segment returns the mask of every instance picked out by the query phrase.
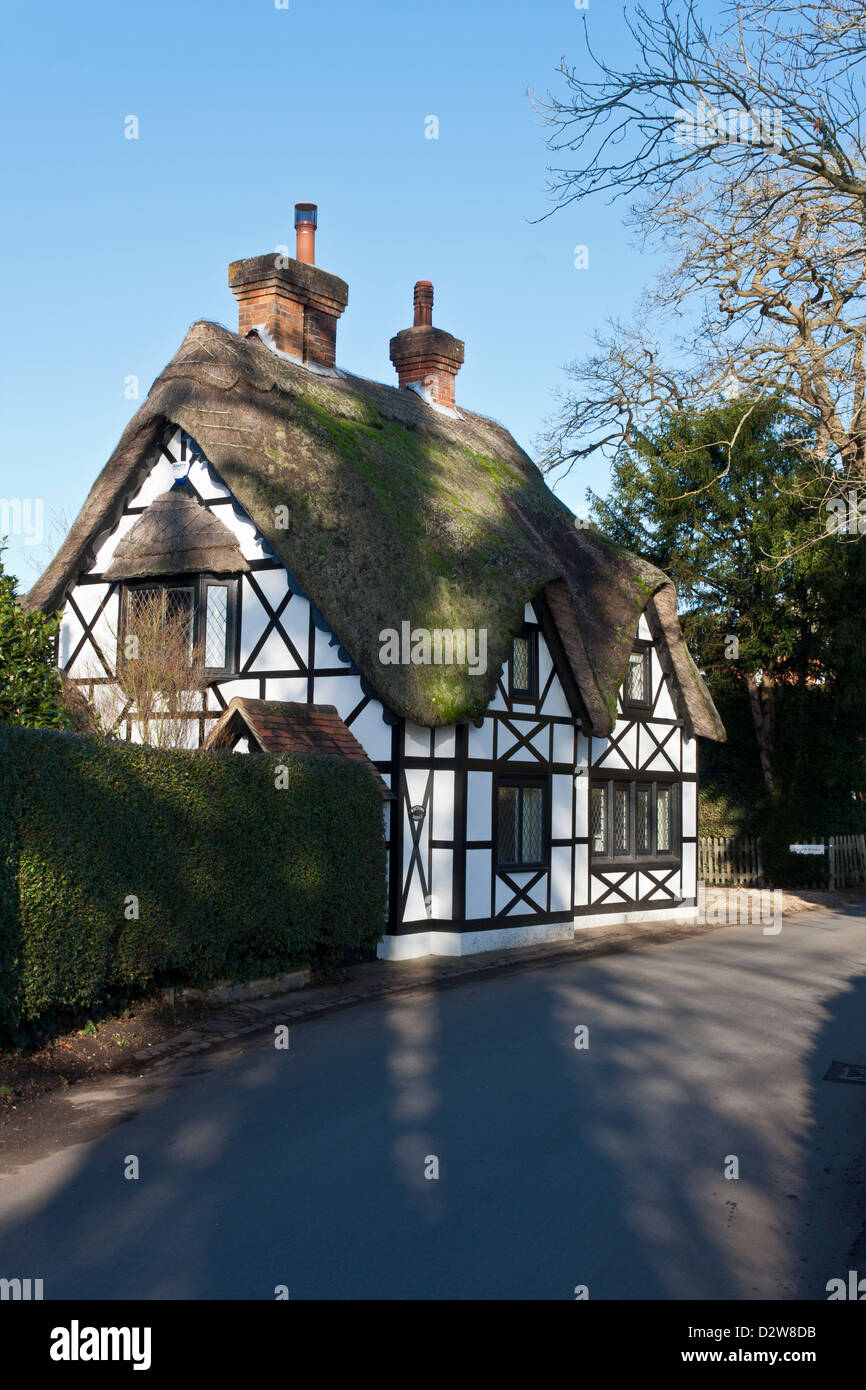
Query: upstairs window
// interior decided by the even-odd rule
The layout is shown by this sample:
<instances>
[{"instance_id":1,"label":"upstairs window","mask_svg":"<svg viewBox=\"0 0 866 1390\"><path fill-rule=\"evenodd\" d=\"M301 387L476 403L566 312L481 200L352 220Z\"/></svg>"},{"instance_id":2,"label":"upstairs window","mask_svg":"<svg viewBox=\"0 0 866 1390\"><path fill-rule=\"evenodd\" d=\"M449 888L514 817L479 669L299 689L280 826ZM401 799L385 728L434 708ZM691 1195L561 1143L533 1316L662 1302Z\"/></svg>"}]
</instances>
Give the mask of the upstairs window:
<instances>
[{"instance_id":1,"label":"upstairs window","mask_svg":"<svg viewBox=\"0 0 866 1390\"><path fill-rule=\"evenodd\" d=\"M175 580L147 581L125 584L122 595L122 627L119 646L121 662L134 658L138 645L160 642L161 633L176 650L176 658L191 666L200 662L206 677L230 674L236 669L235 640L237 629L237 580L198 575Z\"/></svg>"},{"instance_id":2,"label":"upstairs window","mask_svg":"<svg viewBox=\"0 0 866 1390\"><path fill-rule=\"evenodd\" d=\"M195 587L191 586L143 585L128 589L127 594L125 622L126 635L145 642L157 638L160 632L171 628L177 631L180 648L186 650L188 663L192 663L194 652ZM131 656L136 649L131 643L127 655Z\"/></svg>"},{"instance_id":3,"label":"upstairs window","mask_svg":"<svg viewBox=\"0 0 866 1390\"><path fill-rule=\"evenodd\" d=\"M230 597L230 582L205 581L202 586L203 610L203 632L202 639L206 672L219 672L228 670L231 664L230 639L231 632L229 619Z\"/></svg>"},{"instance_id":4,"label":"upstairs window","mask_svg":"<svg viewBox=\"0 0 866 1390\"><path fill-rule=\"evenodd\" d=\"M516 634L513 640L510 668L510 694L513 699L529 701L537 700L537 632L525 632Z\"/></svg>"},{"instance_id":5,"label":"upstairs window","mask_svg":"<svg viewBox=\"0 0 866 1390\"><path fill-rule=\"evenodd\" d=\"M650 679L651 667L650 660L651 648L645 647L633 651L630 655L623 688L622 698L624 706L639 706L650 707Z\"/></svg>"}]
</instances>

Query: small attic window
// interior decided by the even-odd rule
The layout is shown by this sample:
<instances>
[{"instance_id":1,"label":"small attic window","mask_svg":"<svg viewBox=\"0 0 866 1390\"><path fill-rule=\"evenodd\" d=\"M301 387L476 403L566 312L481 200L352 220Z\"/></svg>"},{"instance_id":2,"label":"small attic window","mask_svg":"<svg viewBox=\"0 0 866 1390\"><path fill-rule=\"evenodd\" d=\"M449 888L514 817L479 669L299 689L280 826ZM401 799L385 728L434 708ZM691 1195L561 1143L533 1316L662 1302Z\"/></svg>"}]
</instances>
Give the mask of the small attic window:
<instances>
[{"instance_id":1,"label":"small attic window","mask_svg":"<svg viewBox=\"0 0 866 1390\"><path fill-rule=\"evenodd\" d=\"M634 650L630 655L623 688L623 705L650 706L650 647Z\"/></svg>"},{"instance_id":2,"label":"small attic window","mask_svg":"<svg viewBox=\"0 0 866 1390\"><path fill-rule=\"evenodd\" d=\"M537 699L537 636L533 631L516 634L513 640L510 668L510 691L512 698L530 701Z\"/></svg>"}]
</instances>

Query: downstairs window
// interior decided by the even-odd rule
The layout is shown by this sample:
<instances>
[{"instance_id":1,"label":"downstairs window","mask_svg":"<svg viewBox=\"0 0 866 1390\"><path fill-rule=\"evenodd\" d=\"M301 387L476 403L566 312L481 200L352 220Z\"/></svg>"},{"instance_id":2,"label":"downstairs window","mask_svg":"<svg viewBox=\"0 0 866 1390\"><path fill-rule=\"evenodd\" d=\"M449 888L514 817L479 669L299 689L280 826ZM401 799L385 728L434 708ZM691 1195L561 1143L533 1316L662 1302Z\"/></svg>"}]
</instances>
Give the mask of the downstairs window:
<instances>
[{"instance_id":1,"label":"downstairs window","mask_svg":"<svg viewBox=\"0 0 866 1390\"><path fill-rule=\"evenodd\" d=\"M536 868L546 864L547 784L536 781L514 779L497 783L497 868Z\"/></svg>"},{"instance_id":2,"label":"downstairs window","mask_svg":"<svg viewBox=\"0 0 866 1390\"><path fill-rule=\"evenodd\" d=\"M601 859L631 859L676 857L679 853L679 784L672 782L612 779L608 781L593 781L590 790L590 846L593 857Z\"/></svg>"}]
</instances>

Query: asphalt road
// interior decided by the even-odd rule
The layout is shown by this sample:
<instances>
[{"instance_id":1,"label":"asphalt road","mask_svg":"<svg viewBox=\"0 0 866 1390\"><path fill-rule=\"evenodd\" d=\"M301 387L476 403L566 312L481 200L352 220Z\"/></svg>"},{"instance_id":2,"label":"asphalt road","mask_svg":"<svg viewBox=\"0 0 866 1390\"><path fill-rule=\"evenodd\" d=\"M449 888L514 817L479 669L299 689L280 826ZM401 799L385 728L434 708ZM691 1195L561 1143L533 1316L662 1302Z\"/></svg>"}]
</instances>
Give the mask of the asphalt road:
<instances>
[{"instance_id":1,"label":"asphalt road","mask_svg":"<svg viewBox=\"0 0 866 1390\"><path fill-rule=\"evenodd\" d=\"M813 911L786 921L779 936L763 936L759 927L737 927L618 955L549 965L364 1004L292 1027L288 1051L266 1034L157 1083L146 1078L72 1091L68 1100L90 1119L87 1142L56 1134L47 1153L0 1180L0 1276L44 1278L44 1298L271 1299L282 1284L293 1299L572 1299L581 1284L593 1299L824 1299L827 1279L844 1276L866 1218L866 1087L822 1080L831 1060L866 1063L866 918ZM575 1028L589 1028L589 1048L575 1048ZM130 1156L138 1158L139 1178L124 1177Z\"/></svg>"}]
</instances>

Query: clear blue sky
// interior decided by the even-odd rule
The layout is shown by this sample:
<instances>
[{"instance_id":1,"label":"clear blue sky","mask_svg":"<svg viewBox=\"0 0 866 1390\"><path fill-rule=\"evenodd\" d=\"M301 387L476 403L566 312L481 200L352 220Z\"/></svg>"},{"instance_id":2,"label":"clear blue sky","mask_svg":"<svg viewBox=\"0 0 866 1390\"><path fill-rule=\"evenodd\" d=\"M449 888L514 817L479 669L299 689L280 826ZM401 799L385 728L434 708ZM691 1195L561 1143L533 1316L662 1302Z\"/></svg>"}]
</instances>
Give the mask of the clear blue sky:
<instances>
[{"instance_id":1,"label":"clear blue sky","mask_svg":"<svg viewBox=\"0 0 866 1390\"><path fill-rule=\"evenodd\" d=\"M3 316L1 497L42 498L46 512L74 516L134 410L123 389L127 375L140 377L143 396L194 320L207 317L236 329L236 308L227 284L228 262L293 242L292 209L296 199L319 203L318 263L349 281L350 301L338 333L338 365L387 382L395 380L387 352L390 335L411 323L412 285L421 277L435 284L434 322L466 341L466 363L457 381L458 402L503 421L530 452L563 378L562 365L588 348L591 332L610 316L627 315L650 270L621 223L625 206L599 201L532 223L548 209L545 134L526 93L555 86L560 55L581 61L584 13L596 46L606 57L624 56L625 31L619 11L598 0L579 12L571 0L290 0L286 10L267 0L148 0L147 4L6 1L3 24ZM586 484L605 490L608 470L600 463L557 486L570 506L581 505ZM6 561L26 589L34 581L33 547L12 536ZM590 269L574 269L575 245L589 246ZM140 139L124 139L124 119L138 116ZM439 140L424 138L428 115L439 117Z\"/></svg>"}]
</instances>

